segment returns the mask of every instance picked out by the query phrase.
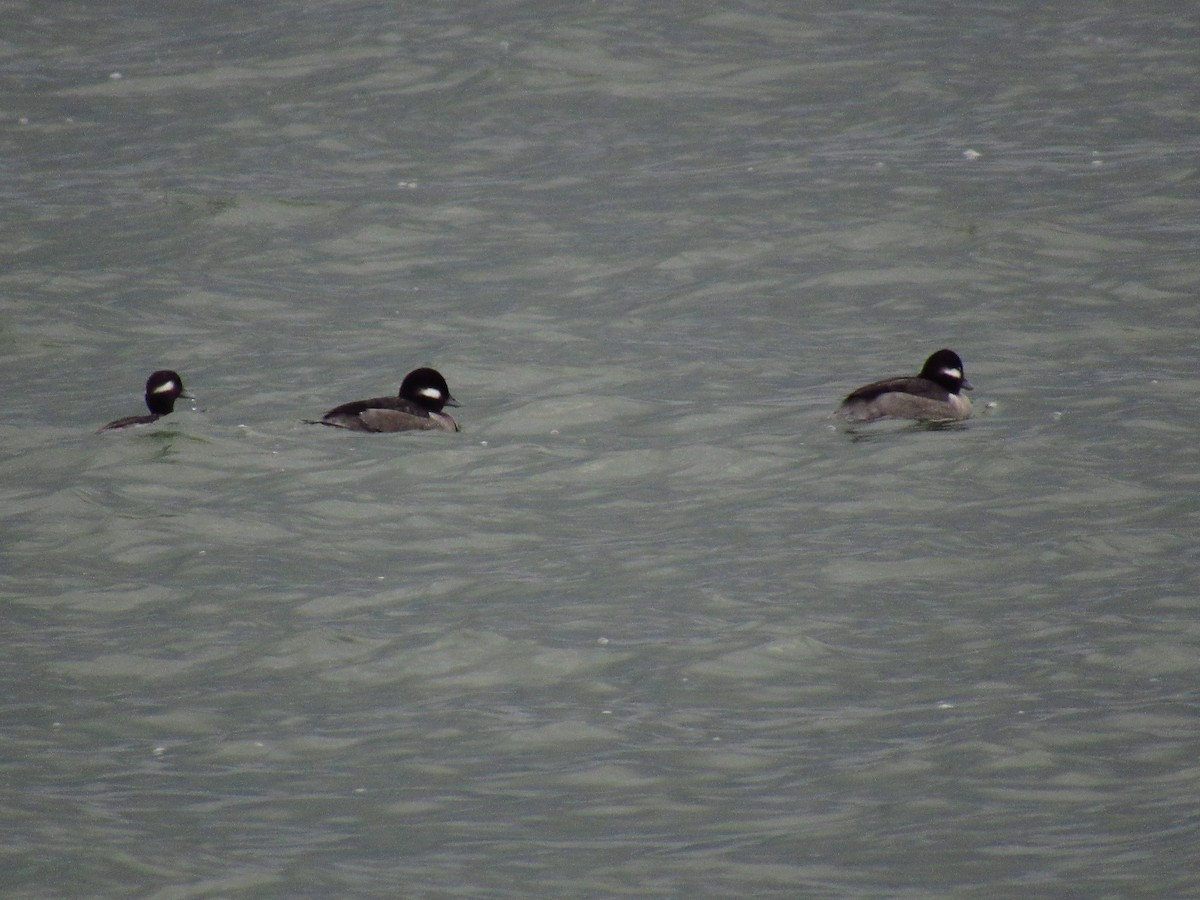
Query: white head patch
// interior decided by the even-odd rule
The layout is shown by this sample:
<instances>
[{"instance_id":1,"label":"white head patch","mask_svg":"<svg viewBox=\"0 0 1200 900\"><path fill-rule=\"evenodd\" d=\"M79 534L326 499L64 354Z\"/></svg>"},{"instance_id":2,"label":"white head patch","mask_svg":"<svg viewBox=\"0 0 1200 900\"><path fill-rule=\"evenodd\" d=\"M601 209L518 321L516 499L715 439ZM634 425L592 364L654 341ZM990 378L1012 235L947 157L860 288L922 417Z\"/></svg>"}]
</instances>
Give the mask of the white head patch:
<instances>
[{"instance_id":1,"label":"white head patch","mask_svg":"<svg viewBox=\"0 0 1200 900\"><path fill-rule=\"evenodd\" d=\"M961 370L957 368L948 368L943 370L944 374L958 380L962 380L963 376Z\"/></svg>"},{"instance_id":2,"label":"white head patch","mask_svg":"<svg viewBox=\"0 0 1200 900\"><path fill-rule=\"evenodd\" d=\"M167 393L179 390L178 384L173 380L169 380L156 387L151 392L155 394Z\"/></svg>"},{"instance_id":3,"label":"white head patch","mask_svg":"<svg viewBox=\"0 0 1200 900\"><path fill-rule=\"evenodd\" d=\"M440 401L444 399L441 391L435 387L426 387L421 389L418 393L419 396L425 397L435 401Z\"/></svg>"}]
</instances>

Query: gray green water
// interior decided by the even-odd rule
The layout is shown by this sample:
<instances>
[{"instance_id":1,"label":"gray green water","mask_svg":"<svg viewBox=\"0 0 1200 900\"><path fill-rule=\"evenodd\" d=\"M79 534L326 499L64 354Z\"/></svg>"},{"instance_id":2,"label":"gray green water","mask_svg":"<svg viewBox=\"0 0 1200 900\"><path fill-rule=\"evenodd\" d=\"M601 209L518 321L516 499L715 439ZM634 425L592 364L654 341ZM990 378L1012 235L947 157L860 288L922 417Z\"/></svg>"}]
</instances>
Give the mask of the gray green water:
<instances>
[{"instance_id":1,"label":"gray green water","mask_svg":"<svg viewBox=\"0 0 1200 900\"><path fill-rule=\"evenodd\" d=\"M5 897L450 896L1176 897L1199 893L1200 560L1196 549L1200 205L1197 176L1200 14L1174 5L984 4L378 4L317 0L303 4L8 4L1 13L0 446L0 891ZM981 413L958 428L879 428L856 441L824 419L849 388L910 370L944 344L962 353ZM462 434L356 435L301 424L338 402L394 391L406 370L435 364L461 402ZM147 374L175 367L197 398L150 432L96 435L100 423L138 411Z\"/></svg>"}]
</instances>

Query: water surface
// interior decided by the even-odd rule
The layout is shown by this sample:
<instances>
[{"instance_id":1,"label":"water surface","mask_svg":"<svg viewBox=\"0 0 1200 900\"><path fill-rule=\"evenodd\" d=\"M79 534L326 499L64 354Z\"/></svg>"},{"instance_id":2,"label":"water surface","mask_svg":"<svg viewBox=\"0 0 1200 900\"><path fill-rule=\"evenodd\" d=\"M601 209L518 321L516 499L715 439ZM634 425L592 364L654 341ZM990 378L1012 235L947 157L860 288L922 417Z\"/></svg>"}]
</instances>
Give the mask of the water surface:
<instances>
[{"instance_id":1,"label":"water surface","mask_svg":"<svg viewBox=\"0 0 1200 900\"><path fill-rule=\"evenodd\" d=\"M0 888L11 897L417 896L1184 896L1196 891L1198 563L1196 532L1197 311L1196 14L1173 6L838 4L519 4L385 6L320 0L276 9L236 5L8 6L0 52L0 145L8 162L0 282L1 600L5 621ZM952 428L882 427L847 436L825 419L840 397L865 380L913 371L941 345L963 355L979 414ZM301 423L343 401L390 392L417 365L436 365L461 401L462 434L359 435ZM177 368L197 400L146 432L94 435L103 422L138 411L147 374Z\"/></svg>"}]
</instances>

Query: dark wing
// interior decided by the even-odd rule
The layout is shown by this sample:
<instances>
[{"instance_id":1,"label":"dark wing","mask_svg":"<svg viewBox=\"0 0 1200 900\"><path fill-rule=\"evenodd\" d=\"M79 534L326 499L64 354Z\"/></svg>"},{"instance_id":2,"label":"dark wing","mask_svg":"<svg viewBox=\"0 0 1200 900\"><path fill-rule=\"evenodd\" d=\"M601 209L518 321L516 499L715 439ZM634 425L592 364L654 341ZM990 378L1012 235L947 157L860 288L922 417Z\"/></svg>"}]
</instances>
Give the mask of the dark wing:
<instances>
[{"instance_id":1,"label":"dark wing","mask_svg":"<svg viewBox=\"0 0 1200 900\"><path fill-rule=\"evenodd\" d=\"M110 422L98 429L98 433L103 431L119 429L133 426L153 423L159 419L160 415L151 414L147 415L142 415L126 417Z\"/></svg>"},{"instance_id":2,"label":"dark wing","mask_svg":"<svg viewBox=\"0 0 1200 900\"><path fill-rule=\"evenodd\" d=\"M409 430L424 430L439 429L441 425L431 419L427 410L411 402L398 397L383 397L347 403L329 410L321 419L321 424L369 432L389 432Z\"/></svg>"},{"instance_id":3,"label":"dark wing","mask_svg":"<svg viewBox=\"0 0 1200 900\"><path fill-rule=\"evenodd\" d=\"M943 387L925 378L909 376L880 380L856 389L844 399L843 404L859 402L868 403L887 393L901 393L936 401L947 401L951 394Z\"/></svg>"}]
</instances>

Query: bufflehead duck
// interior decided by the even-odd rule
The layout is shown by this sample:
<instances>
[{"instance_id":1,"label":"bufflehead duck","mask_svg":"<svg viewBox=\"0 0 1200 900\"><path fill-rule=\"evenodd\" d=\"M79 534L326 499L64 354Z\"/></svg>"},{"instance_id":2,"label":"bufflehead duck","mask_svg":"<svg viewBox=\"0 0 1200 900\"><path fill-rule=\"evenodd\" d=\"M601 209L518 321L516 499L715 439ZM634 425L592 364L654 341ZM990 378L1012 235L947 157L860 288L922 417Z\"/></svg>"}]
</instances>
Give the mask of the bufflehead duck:
<instances>
[{"instance_id":1,"label":"bufflehead duck","mask_svg":"<svg viewBox=\"0 0 1200 900\"><path fill-rule=\"evenodd\" d=\"M153 423L162 417L172 413L175 401L181 397L194 400L191 395L185 392L181 378L176 372L169 370L159 370L151 374L146 383L145 390L145 402L150 411L149 415L130 416L115 420L101 427L98 431L103 431Z\"/></svg>"},{"instance_id":2,"label":"bufflehead duck","mask_svg":"<svg viewBox=\"0 0 1200 900\"><path fill-rule=\"evenodd\" d=\"M458 407L442 375L432 368L417 368L404 377L397 397L383 397L351 402L336 407L325 413L321 420L304 420L311 424L320 424L367 432L393 432L411 430L440 430L456 432L460 429L452 417L442 412L444 406Z\"/></svg>"},{"instance_id":3,"label":"bufflehead duck","mask_svg":"<svg viewBox=\"0 0 1200 900\"><path fill-rule=\"evenodd\" d=\"M957 353L948 349L941 349L928 358L917 376L880 380L856 389L845 398L835 415L850 422L860 423L888 417L929 421L949 421L966 419L971 413L971 401L959 391L974 389L966 379L962 362Z\"/></svg>"}]
</instances>

